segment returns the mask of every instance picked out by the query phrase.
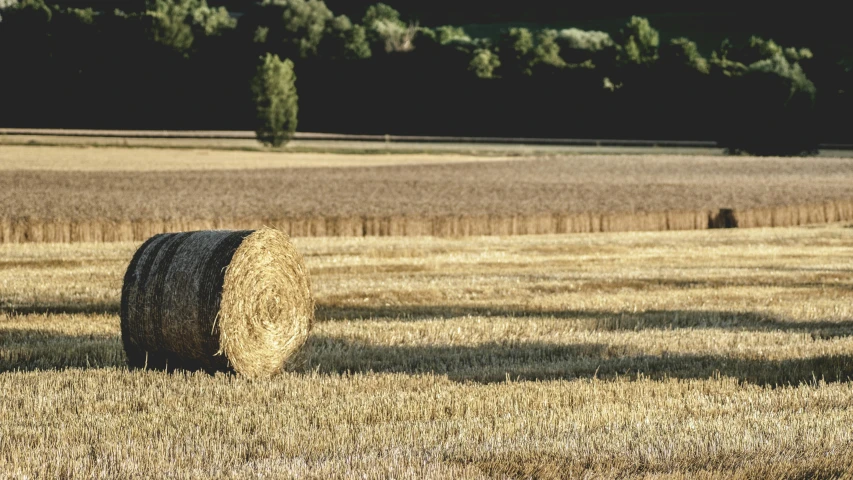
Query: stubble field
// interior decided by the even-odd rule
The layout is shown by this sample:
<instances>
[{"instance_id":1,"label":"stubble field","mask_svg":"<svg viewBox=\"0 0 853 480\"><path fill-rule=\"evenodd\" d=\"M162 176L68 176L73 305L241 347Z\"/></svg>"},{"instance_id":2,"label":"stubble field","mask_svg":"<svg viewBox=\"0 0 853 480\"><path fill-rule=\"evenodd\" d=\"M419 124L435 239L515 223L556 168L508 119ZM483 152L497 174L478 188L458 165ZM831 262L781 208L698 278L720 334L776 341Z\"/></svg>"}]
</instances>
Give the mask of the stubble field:
<instances>
[{"instance_id":1,"label":"stubble field","mask_svg":"<svg viewBox=\"0 0 853 480\"><path fill-rule=\"evenodd\" d=\"M0 245L0 475L11 477L106 477L244 478L248 476L335 478L614 478L841 478L849 473L853 452L853 229L838 225L812 228L465 238L319 238L295 240L311 271L319 321L303 353L286 374L271 381L254 382L223 375L126 371L117 317L122 275L137 243Z\"/></svg>"},{"instance_id":2,"label":"stubble field","mask_svg":"<svg viewBox=\"0 0 853 480\"><path fill-rule=\"evenodd\" d=\"M118 314L122 275L140 241L101 243L0 243L0 478L244 478L248 477L343 478L845 478L853 459L853 224L848 221L820 227L525 236L296 238L312 275L318 322L303 352L280 378L254 382L231 376L126 370ZM0 146L0 218L44 219L70 227L64 241L99 221L102 235L126 220L202 220L226 228L221 219L243 219L242 227L258 227L260 219L287 216L422 217L426 215L532 216L546 214L604 215L678 209L759 209L853 200L853 162L839 158L782 159L631 155L478 156L399 153L379 156L194 150ZM48 239L42 227L39 237L13 237L24 242ZM813 219L814 209L805 208L795 219ZM829 220L828 206L816 211Z\"/></svg>"}]
</instances>

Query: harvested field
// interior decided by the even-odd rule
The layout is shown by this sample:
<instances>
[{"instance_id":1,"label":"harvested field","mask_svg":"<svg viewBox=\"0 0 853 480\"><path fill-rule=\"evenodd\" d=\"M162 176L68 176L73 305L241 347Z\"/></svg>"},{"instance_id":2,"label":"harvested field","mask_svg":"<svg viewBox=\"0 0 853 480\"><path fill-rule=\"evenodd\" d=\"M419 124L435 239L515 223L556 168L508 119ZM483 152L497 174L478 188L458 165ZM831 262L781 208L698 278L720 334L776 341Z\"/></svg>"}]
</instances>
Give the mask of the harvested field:
<instances>
[{"instance_id":1,"label":"harvested field","mask_svg":"<svg viewBox=\"0 0 853 480\"><path fill-rule=\"evenodd\" d=\"M318 322L294 371L270 381L253 382L234 377L127 371L120 340L118 312L122 274L138 243L0 245L0 419L0 476L128 477L153 476L236 478L261 475L336 478L524 478L529 477L782 478L843 477L853 459L853 355L853 228L833 227L457 239L423 238L342 238L296 239L312 274Z\"/></svg>"}]
</instances>

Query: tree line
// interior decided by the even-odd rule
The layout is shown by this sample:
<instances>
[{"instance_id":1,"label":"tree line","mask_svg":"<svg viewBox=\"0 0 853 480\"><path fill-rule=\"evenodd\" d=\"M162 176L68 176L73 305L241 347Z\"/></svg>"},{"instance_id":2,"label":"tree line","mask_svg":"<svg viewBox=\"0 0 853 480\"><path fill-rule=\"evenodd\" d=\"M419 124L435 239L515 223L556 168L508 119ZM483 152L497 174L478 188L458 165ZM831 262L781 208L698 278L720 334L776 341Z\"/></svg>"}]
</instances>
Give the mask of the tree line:
<instances>
[{"instance_id":1,"label":"tree line","mask_svg":"<svg viewBox=\"0 0 853 480\"><path fill-rule=\"evenodd\" d=\"M359 19L333 13L322 0L265 0L244 6L239 16L200 0L149 0L137 11L99 11L46 5L43 0L0 0L0 52L2 104L0 122L9 126L154 129L255 129L268 143L283 143L298 122L300 130L347 133L596 138L716 140L731 151L765 154L797 154L815 152L819 141L850 141L848 91L853 92L849 61L816 58L811 50L754 36L740 45L725 41L707 57L689 38L663 39L645 18L634 17L615 32L509 28L494 38L474 38L459 26L426 27L407 20L396 9L381 3L367 6ZM830 92L824 102L817 90Z\"/></svg>"}]
</instances>

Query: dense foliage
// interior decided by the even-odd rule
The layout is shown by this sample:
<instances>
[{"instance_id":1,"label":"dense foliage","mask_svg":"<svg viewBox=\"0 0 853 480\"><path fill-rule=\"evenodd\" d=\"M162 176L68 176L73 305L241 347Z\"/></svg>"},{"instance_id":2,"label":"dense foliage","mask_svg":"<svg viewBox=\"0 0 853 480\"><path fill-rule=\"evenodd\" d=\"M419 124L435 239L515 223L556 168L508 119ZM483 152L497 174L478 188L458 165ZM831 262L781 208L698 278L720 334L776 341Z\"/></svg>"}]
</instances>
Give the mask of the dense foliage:
<instances>
[{"instance_id":1,"label":"dense foliage","mask_svg":"<svg viewBox=\"0 0 853 480\"><path fill-rule=\"evenodd\" d=\"M5 92L0 124L9 126L141 128L256 129L257 91L251 88L258 63L269 54L292 61L298 79L300 126L303 130L350 133L430 134L594 138L719 139L731 152L782 154L812 152L820 141L848 142L850 129L838 124L853 89L850 61L815 57L808 49L787 47L756 37L736 45L726 41L706 57L690 38L665 38L644 18L634 17L615 32L510 27L494 38L474 38L458 25L429 28L409 21L387 4L366 5L354 18L335 14L322 0L265 0L241 7L240 15L232 15L223 7L212 7L204 0L148 0L143 8L109 11L52 7L40 0L3 1L0 25L0 91ZM817 91L826 85L830 100L820 103Z\"/></svg>"},{"instance_id":2,"label":"dense foliage","mask_svg":"<svg viewBox=\"0 0 853 480\"><path fill-rule=\"evenodd\" d=\"M276 55L268 53L259 66L252 82L252 90L256 111L256 120L255 129L258 140L265 144L278 147L286 143L291 139L297 128L298 98L295 87L295 77L293 69L293 62L288 59L283 61Z\"/></svg>"}]
</instances>

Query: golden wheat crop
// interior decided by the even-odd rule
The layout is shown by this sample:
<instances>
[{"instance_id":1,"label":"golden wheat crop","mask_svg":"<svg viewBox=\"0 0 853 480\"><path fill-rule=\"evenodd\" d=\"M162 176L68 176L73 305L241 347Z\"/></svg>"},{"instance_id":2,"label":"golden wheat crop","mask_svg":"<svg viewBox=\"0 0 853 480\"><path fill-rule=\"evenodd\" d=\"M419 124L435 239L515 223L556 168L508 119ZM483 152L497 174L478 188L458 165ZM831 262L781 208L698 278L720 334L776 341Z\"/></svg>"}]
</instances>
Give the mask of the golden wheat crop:
<instances>
[{"instance_id":1,"label":"golden wheat crop","mask_svg":"<svg viewBox=\"0 0 853 480\"><path fill-rule=\"evenodd\" d=\"M296 239L313 277L318 322L295 370L271 381L253 382L234 377L126 371L119 335L118 308L122 274L137 244L0 245L0 465L0 476L243 478L251 476L334 478L555 478L576 476L670 478L781 478L844 477L853 455L853 229L838 227L453 239L419 238L348 238Z\"/></svg>"},{"instance_id":2,"label":"golden wheat crop","mask_svg":"<svg viewBox=\"0 0 853 480\"><path fill-rule=\"evenodd\" d=\"M138 241L164 231L226 228L247 230L270 224L294 236L434 235L455 236L702 229L728 223L717 213L724 208L734 209L731 222L741 227L785 226L853 220L853 160L842 158L766 158L646 155L593 155L505 158L447 155L360 155L109 148L12 147L0 147L0 242Z\"/></svg>"},{"instance_id":3,"label":"golden wheat crop","mask_svg":"<svg viewBox=\"0 0 853 480\"><path fill-rule=\"evenodd\" d=\"M198 151L116 149L112 162L120 168L138 168L148 171L115 171L108 161L97 161L97 170L79 164L72 155L59 171L22 168L0 171L0 215L52 219L201 219L294 216L409 215L529 215L553 213L625 213L728 208L746 208L817 203L829 200L853 199L853 159L829 158L785 158L641 156L573 156L496 161L461 162L450 159L438 164L300 168L256 168L240 168L242 152L229 152L227 164L212 162L209 170L173 170L163 163L199 163L204 156ZM376 156L352 156L354 164L369 164ZM27 159L7 163L23 167ZM42 151L33 150L34 164ZM290 154L267 154L287 159ZM229 165L233 169L222 169L217 165Z\"/></svg>"},{"instance_id":4,"label":"golden wheat crop","mask_svg":"<svg viewBox=\"0 0 853 480\"><path fill-rule=\"evenodd\" d=\"M0 141L0 171L24 170L47 171L132 172L161 171L247 170L262 169L335 167L359 167L401 165L444 164L510 160L516 157L506 155L422 154L396 154L358 155L330 152L321 153L260 151L232 151L210 148L168 149L164 148L80 147L55 147L4 145Z\"/></svg>"}]
</instances>

